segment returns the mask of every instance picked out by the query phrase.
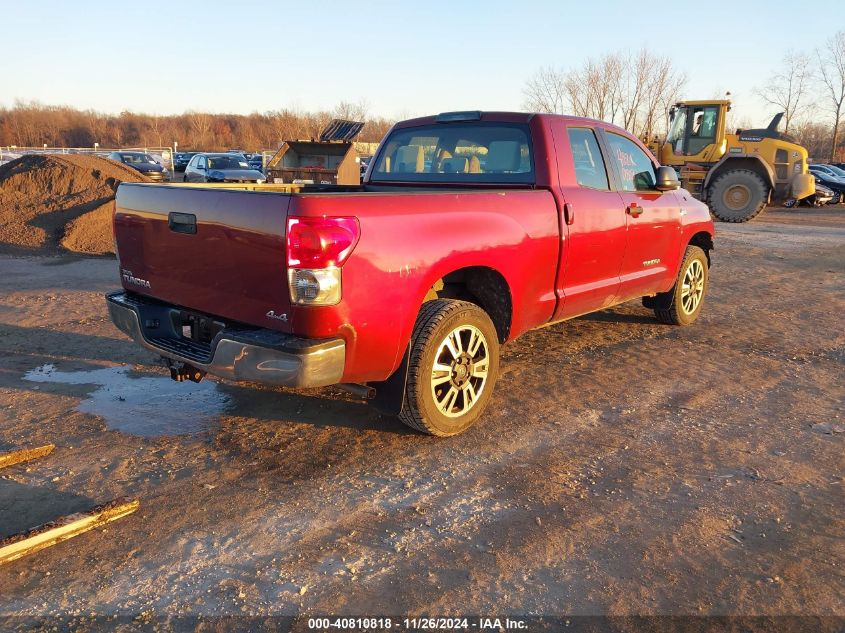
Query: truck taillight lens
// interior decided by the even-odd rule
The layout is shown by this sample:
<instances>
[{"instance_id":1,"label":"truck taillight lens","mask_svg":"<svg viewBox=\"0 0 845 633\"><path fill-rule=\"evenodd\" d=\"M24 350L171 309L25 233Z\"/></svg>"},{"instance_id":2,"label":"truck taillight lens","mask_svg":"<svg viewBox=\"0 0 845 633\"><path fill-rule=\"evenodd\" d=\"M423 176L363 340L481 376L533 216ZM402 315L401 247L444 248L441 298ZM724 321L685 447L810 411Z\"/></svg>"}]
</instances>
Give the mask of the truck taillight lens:
<instances>
[{"instance_id":1,"label":"truck taillight lens","mask_svg":"<svg viewBox=\"0 0 845 633\"><path fill-rule=\"evenodd\" d=\"M120 257L118 248L117 235L117 228L115 223L116 217L116 201L112 199L111 204L111 219L112 233L114 248L114 252L117 260L119 261Z\"/></svg>"},{"instance_id":2,"label":"truck taillight lens","mask_svg":"<svg viewBox=\"0 0 845 633\"><path fill-rule=\"evenodd\" d=\"M359 238L360 230L357 218L351 217L289 217L287 221L287 267L319 269L342 266L353 250Z\"/></svg>"},{"instance_id":3,"label":"truck taillight lens","mask_svg":"<svg viewBox=\"0 0 845 633\"><path fill-rule=\"evenodd\" d=\"M289 217L287 223L287 257L289 290L292 303L299 305L334 305L340 302L342 289L340 268L348 258L358 241L360 234L358 219L351 217Z\"/></svg>"}]
</instances>

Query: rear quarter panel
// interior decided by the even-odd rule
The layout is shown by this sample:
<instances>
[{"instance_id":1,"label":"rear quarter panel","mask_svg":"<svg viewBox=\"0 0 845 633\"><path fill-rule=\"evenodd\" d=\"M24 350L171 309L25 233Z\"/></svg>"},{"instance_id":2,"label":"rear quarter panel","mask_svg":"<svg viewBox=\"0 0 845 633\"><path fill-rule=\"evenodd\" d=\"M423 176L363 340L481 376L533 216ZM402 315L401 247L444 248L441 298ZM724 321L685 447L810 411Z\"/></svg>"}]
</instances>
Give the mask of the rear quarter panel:
<instances>
[{"instance_id":1,"label":"rear quarter panel","mask_svg":"<svg viewBox=\"0 0 845 633\"><path fill-rule=\"evenodd\" d=\"M510 287L513 310L509 339L550 319L555 305L554 285L559 249L559 229L555 201L548 190L423 192L293 196L289 215L356 216L362 229L359 242L343 269L343 300L334 307L292 307L294 333L315 338L342 335L347 345L346 382L384 380L397 368L411 336L417 313L429 289L439 279L455 270L472 266L485 266L500 272Z\"/></svg>"}]
</instances>

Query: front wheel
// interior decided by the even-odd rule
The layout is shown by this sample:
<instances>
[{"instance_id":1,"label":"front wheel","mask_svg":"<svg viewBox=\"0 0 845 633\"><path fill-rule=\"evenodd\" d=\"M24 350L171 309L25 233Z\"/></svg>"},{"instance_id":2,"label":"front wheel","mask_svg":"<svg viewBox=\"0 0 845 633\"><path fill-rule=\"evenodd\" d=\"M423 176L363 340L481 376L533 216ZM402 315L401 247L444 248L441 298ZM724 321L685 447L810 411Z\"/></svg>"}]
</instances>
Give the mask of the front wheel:
<instances>
[{"instance_id":1,"label":"front wheel","mask_svg":"<svg viewBox=\"0 0 845 633\"><path fill-rule=\"evenodd\" d=\"M440 436L451 436L462 432L476 422L489 402L497 377L499 361L499 344L495 327L488 315L477 305L463 301L440 299L424 303L417 318L412 338L407 381L402 411L399 417L408 426L428 434Z\"/></svg>"},{"instance_id":2,"label":"front wheel","mask_svg":"<svg viewBox=\"0 0 845 633\"><path fill-rule=\"evenodd\" d=\"M655 315L661 322L677 325L690 325L697 319L701 311L708 284L708 263L706 254L700 247L690 245L686 250L679 274L674 287L669 293L668 309L655 308Z\"/></svg>"},{"instance_id":3,"label":"front wheel","mask_svg":"<svg viewBox=\"0 0 845 633\"><path fill-rule=\"evenodd\" d=\"M769 195L769 187L760 175L751 170L737 169L720 174L709 187L707 198L712 213L719 219L726 222L745 222L755 217L765 208Z\"/></svg>"}]
</instances>

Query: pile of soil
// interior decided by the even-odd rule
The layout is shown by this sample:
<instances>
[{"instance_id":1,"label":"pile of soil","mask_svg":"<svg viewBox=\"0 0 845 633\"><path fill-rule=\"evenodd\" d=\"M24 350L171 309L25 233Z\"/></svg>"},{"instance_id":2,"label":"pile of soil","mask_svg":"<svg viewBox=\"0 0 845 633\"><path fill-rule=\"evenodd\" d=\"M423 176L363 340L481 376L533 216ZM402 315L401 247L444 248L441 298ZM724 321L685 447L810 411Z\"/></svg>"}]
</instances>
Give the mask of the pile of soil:
<instances>
[{"instance_id":1,"label":"pile of soil","mask_svg":"<svg viewBox=\"0 0 845 633\"><path fill-rule=\"evenodd\" d=\"M111 224L111 209L116 189L121 182L150 182L145 176L127 166L104 158L84 155L27 155L0 166L0 250L21 253L52 253L63 249L76 252L102 254L114 252Z\"/></svg>"}]
</instances>

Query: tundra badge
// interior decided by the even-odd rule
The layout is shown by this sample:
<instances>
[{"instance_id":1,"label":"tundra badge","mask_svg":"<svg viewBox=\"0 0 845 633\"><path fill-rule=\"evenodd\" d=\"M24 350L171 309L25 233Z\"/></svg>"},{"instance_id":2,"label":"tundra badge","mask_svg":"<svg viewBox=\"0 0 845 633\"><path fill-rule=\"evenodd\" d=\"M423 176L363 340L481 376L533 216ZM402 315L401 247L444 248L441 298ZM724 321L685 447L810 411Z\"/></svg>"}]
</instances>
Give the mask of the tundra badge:
<instances>
[{"instance_id":1,"label":"tundra badge","mask_svg":"<svg viewBox=\"0 0 845 633\"><path fill-rule=\"evenodd\" d=\"M150 281L137 277L133 276L132 272L126 269L121 269L122 277L125 282L138 286L146 288L151 288Z\"/></svg>"},{"instance_id":2,"label":"tundra badge","mask_svg":"<svg viewBox=\"0 0 845 633\"><path fill-rule=\"evenodd\" d=\"M284 322L287 322L288 318L287 313L277 314L273 311L275 310L271 310L266 313L266 317Z\"/></svg>"}]
</instances>

